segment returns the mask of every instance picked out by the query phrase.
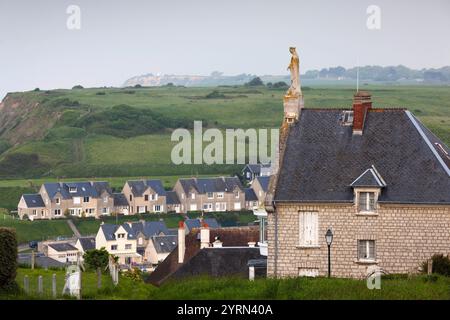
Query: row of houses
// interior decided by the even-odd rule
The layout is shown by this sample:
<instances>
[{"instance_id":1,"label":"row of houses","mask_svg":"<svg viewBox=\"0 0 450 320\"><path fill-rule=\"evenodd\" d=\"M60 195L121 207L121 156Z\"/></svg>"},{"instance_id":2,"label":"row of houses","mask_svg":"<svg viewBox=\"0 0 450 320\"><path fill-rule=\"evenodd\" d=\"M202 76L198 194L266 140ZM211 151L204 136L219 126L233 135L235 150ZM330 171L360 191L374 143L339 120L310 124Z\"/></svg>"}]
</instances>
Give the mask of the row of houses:
<instances>
[{"instance_id":1,"label":"row of houses","mask_svg":"<svg viewBox=\"0 0 450 320\"><path fill-rule=\"evenodd\" d=\"M83 255L89 250L105 248L110 254L118 258L118 263L125 269L132 267L139 267L151 271L160 263L177 247L179 231L175 229L169 229L163 221L143 221L129 222L120 225L108 224L102 223L95 237L82 237L64 240L54 241L45 241L38 244L38 252L47 258L46 263L52 262L52 266L61 266L76 263L83 260ZM188 234L194 230L203 226L207 226L212 229L216 229L220 227L219 223L213 218L199 218L197 219L187 219L183 221L184 234Z\"/></svg>"},{"instance_id":2,"label":"row of houses","mask_svg":"<svg viewBox=\"0 0 450 320\"><path fill-rule=\"evenodd\" d=\"M178 179L172 191L165 190L161 180L132 180L125 183L121 193L114 193L107 182L64 182L44 183L37 194L23 194L18 205L18 214L22 220L25 216L31 220L61 218L66 216L87 217L98 217L119 214L131 215L143 213L165 213L169 212L184 213L191 211L220 212L230 211L250 210L263 205L265 194L268 188L269 176L258 176L253 181L250 188L244 188L240 181L237 177L219 177Z\"/></svg>"}]
</instances>

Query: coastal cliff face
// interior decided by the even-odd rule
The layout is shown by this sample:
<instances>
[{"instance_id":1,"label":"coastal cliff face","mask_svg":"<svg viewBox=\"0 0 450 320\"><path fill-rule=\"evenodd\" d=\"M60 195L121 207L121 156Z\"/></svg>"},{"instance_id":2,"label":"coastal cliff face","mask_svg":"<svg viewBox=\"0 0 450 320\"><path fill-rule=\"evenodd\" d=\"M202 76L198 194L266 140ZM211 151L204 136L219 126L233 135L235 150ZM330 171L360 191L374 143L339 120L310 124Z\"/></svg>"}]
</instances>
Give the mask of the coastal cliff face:
<instances>
[{"instance_id":1,"label":"coastal cliff face","mask_svg":"<svg viewBox=\"0 0 450 320\"><path fill-rule=\"evenodd\" d=\"M57 118L57 114L53 114L45 110L38 101L34 101L33 99L26 98L19 94L7 94L0 104L0 139L6 141L12 146L28 141L33 140L42 139L50 128L53 126Z\"/></svg>"}]
</instances>

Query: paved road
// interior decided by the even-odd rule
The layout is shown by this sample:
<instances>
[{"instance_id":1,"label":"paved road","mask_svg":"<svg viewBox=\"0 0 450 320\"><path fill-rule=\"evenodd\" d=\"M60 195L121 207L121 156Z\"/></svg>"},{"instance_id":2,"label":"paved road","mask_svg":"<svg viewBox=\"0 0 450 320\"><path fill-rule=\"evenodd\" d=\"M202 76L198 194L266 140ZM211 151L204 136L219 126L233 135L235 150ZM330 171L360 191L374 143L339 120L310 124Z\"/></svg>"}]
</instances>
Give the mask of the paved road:
<instances>
[{"instance_id":1,"label":"paved road","mask_svg":"<svg viewBox=\"0 0 450 320\"><path fill-rule=\"evenodd\" d=\"M68 219L66 220L73 233L74 233L77 238L81 237L81 235L71 219Z\"/></svg>"}]
</instances>

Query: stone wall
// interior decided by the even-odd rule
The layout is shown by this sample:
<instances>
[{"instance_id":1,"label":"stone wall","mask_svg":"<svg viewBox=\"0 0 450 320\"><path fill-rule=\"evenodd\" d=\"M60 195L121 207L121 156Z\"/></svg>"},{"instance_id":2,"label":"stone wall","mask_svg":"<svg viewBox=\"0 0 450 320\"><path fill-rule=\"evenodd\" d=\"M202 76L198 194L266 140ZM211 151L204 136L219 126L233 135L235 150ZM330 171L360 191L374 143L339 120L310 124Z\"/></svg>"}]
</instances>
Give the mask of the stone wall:
<instances>
[{"instance_id":1,"label":"stone wall","mask_svg":"<svg viewBox=\"0 0 450 320\"><path fill-rule=\"evenodd\" d=\"M357 240L375 240L376 250L376 265L391 273L412 273L417 272L421 262L429 258L436 253L442 253L446 255L450 253L450 206L414 206L379 204L376 215L368 215L358 214L355 207L351 204L277 204L278 234L278 251L277 276L285 277L298 276L300 268L317 269L320 276L325 276L328 270L327 245L325 239L325 234L328 228L332 228L334 235L331 251L332 276L361 278L365 276L368 267L375 264L362 263L357 261ZM318 211L319 223L319 246L312 248L299 248L299 211ZM268 276L275 276L275 225L274 212L268 216Z\"/></svg>"}]
</instances>

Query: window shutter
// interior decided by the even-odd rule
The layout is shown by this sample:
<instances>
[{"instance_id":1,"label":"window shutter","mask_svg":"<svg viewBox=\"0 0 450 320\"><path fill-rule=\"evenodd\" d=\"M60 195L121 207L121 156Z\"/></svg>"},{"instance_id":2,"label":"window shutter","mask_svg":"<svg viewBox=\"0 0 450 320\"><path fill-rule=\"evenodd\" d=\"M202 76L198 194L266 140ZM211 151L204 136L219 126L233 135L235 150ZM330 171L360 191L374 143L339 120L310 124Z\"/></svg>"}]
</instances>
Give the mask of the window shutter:
<instances>
[{"instance_id":1,"label":"window shutter","mask_svg":"<svg viewBox=\"0 0 450 320\"><path fill-rule=\"evenodd\" d=\"M371 240L370 242L369 240L369 252L368 257L372 259L375 259L375 241Z\"/></svg>"},{"instance_id":2,"label":"window shutter","mask_svg":"<svg viewBox=\"0 0 450 320\"><path fill-rule=\"evenodd\" d=\"M300 245L304 245L305 243L305 235L304 231L305 227L305 213L300 212L299 215L299 243Z\"/></svg>"},{"instance_id":3,"label":"window shutter","mask_svg":"<svg viewBox=\"0 0 450 320\"><path fill-rule=\"evenodd\" d=\"M314 245L318 245L318 214L316 213L311 213L312 223L311 225L312 229L312 244Z\"/></svg>"}]
</instances>

